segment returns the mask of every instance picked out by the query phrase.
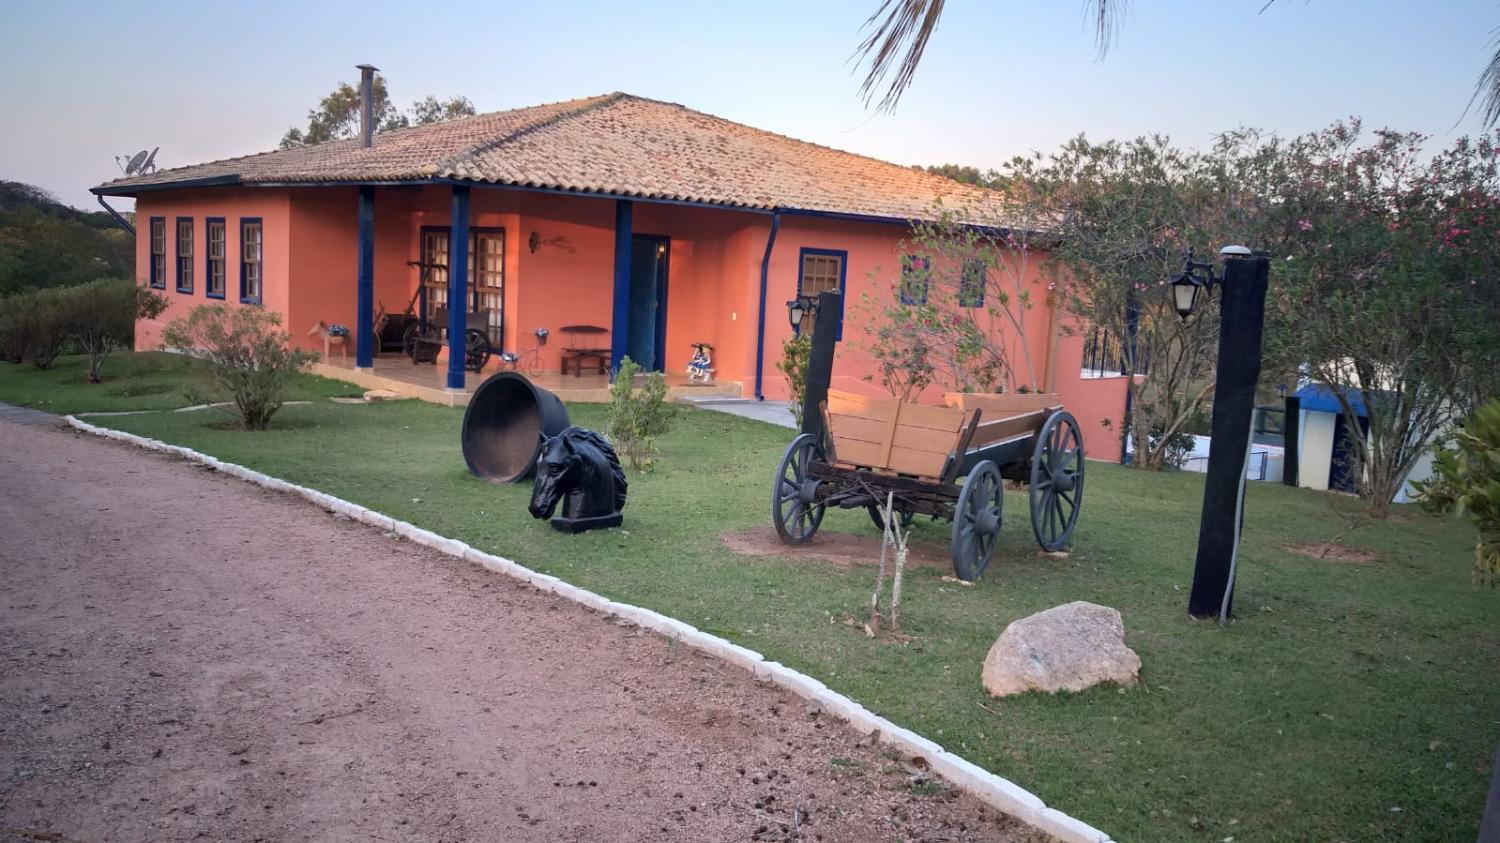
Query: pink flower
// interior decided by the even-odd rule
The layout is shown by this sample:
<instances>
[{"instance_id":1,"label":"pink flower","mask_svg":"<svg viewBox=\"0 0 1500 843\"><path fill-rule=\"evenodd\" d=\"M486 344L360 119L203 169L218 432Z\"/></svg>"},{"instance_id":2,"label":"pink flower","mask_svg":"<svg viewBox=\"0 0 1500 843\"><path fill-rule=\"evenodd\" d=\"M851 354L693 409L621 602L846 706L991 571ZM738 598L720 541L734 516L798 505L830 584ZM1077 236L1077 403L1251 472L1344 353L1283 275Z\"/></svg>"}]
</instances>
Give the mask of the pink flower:
<instances>
[{"instance_id":1,"label":"pink flower","mask_svg":"<svg viewBox=\"0 0 1500 843\"><path fill-rule=\"evenodd\" d=\"M1313 226L1312 222L1308 219L1303 219L1298 222L1299 228L1303 231L1308 231L1312 230Z\"/></svg>"}]
</instances>

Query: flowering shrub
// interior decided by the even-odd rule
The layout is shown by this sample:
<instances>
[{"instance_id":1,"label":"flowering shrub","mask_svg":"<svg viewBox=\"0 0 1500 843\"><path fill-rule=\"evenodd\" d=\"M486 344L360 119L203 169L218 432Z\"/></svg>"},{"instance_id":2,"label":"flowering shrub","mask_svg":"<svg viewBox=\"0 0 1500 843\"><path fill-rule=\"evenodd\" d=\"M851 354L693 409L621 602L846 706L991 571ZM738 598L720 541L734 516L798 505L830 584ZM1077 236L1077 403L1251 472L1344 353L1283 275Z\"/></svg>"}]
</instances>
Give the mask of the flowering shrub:
<instances>
[{"instance_id":1,"label":"flowering shrub","mask_svg":"<svg viewBox=\"0 0 1500 843\"><path fill-rule=\"evenodd\" d=\"M193 353L208 362L215 381L229 392L245 430L264 430L281 406L285 387L295 373L316 360L316 354L292 348L289 335L280 329L280 314L255 307L232 307L222 304L197 306L186 316L173 320L163 332L164 345Z\"/></svg>"}]
</instances>

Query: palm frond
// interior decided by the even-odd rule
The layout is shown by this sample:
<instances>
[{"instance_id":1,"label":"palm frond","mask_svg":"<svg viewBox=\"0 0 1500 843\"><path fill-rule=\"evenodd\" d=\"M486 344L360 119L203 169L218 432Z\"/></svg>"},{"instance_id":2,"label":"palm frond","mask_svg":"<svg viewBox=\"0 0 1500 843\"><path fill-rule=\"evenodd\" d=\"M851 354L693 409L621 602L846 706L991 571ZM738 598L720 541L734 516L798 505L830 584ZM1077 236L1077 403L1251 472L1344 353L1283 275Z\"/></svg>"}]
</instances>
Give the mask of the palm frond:
<instances>
[{"instance_id":1,"label":"palm frond","mask_svg":"<svg viewBox=\"0 0 1500 843\"><path fill-rule=\"evenodd\" d=\"M1460 120L1467 116L1477 103L1480 107L1484 128L1490 128L1500 122L1500 30L1496 30L1491 37L1490 46L1495 50L1477 81L1473 94Z\"/></svg>"},{"instance_id":2,"label":"palm frond","mask_svg":"<svg viewBox=\"0 0 1500 843\"><path fill-rule=\"evenodd\" d=\"M882 0L880 7L867 19L862 28L870 32L855 52L860 59L869 61L869 69L860 88L860 95L868 107L881 81L889 74L899 55L900 59L895 75L876 108L882 111L893 111L901 95L911 83L928 41L941 16L945 0Z\"/></svg>"},{"instance_id":3,"label":"palm frond","mask_svg":"<svg viewBox=\"0 0 1500 843\"><path fill-rule=\"evenodd\" d=\"M926 46L936 28L943 11L945 0L882 0L876 11L866 21L860 29L868 33L855 52L856 61L869 64L859 92L866 106L870 105L882 83L890 75L890 81L877 105L879 111L893 111L902 95L912 82ZM1124 18L1128 0L1084 0L1084 14L1093 26L1100 57L1107 53Z\"/></svg>"}]
</instances>

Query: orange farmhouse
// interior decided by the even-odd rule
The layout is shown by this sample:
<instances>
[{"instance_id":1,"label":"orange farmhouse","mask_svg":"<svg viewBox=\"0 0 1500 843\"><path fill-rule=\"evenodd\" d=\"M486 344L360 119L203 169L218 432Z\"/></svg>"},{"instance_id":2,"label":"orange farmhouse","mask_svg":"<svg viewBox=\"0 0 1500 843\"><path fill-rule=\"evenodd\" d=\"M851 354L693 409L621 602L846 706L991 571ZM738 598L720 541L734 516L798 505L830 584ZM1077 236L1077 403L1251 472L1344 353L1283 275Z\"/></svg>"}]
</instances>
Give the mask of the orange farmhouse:
<instances>
[{"instance_id":1,"label":"orange farmhouse","mask_svg":"<svg viewBox=\"0 0 1500 843\"><path fill-rule=\"evenodd\" d=\"M166 322L208 302L275 310L298 343L321 352L323 340L308 333L318 323L348 326L349 373L413 366L376 328L380 315L454 318L447 302L463 298L466 324L481 332L494 354L488 368L503 367L502 351L520 355L526 367L558 373L565 348L596 344L612 366L627 355L647 368L682 374L700 343L710 344L716 382L749 398L785 399L788 386L775 364L790 333L787 301L836 287L844 293L847 321L835 363L834 387L857 392L882 392L867 351L866 296L890 296L914 220L931 214L936 201L947 207L994 206L996 194L928 173L788 138L667 103L616 93L150 173L99 185L95 194L136 198L137 278L163 292L171 304L159 318L137 324L137 349L157 349ZM1046 277L1034 272L1026 343L1039 388L1060 393L1083 428L1092 458L1119 459L1124 378L1084 364L1086 330L1070 330L1048 295ZM452 390L471 389L485 373L466 372L443 351L432 374ZM593 360L572 361L596 378ZM563 328L596 328L583 338Z\"/></svg>"}]
</instances>

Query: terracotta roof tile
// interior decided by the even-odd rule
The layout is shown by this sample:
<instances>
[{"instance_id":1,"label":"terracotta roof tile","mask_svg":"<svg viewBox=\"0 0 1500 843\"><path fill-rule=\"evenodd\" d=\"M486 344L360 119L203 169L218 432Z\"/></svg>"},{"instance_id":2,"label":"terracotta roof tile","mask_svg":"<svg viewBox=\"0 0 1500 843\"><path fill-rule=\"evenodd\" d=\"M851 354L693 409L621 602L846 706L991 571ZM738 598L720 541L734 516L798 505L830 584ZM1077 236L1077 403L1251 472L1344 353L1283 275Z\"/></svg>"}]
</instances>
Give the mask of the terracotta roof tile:
<instances>
[{"instance_id":1,"label":"terracotta roof tile","mask_svg":"<svg viewBox=\"0 0 1500 843\"><path fill-rule=\"evenodd\" d=\"M811 211L902 219L927 218L936 199L951 208L981 208L984 222L1000 218L1001 201L997 193L910 168L793 139L664 102L615 93L376 134L371 149L363 149L355 138L178 168L112 181L94 188L101 193L126 194L212 180L251 184L442 179L697 202L747 208Z\"/></svg>"}]
</instances>

